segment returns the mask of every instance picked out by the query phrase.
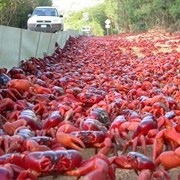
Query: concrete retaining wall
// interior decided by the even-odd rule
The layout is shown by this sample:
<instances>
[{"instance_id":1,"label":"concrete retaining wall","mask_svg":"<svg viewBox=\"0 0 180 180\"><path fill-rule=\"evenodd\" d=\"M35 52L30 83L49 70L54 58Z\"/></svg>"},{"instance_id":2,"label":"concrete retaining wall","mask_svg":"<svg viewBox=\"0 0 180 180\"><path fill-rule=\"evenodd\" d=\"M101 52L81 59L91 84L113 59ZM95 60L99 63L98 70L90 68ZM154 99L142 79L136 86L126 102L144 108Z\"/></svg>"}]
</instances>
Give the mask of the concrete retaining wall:
<instances>
[{"instance_id":1,"label":"concrete retaining wall","mask_svg":"<svg viewBox=\"0 0 180 180\"><path fill-rule=\"evenodd\" d=\"M36 32L30 31L23 29L9 27L0 25L0 68L7 68L8 70L12 68L13 67L18 67L21 60L27 60L31 57L40 58L42 58L44 53L50 55L54 52L55 48L55 43L57 42L60 46L62 49L69 38L70 36L74 37L78 37L79 36L79 32L75 30L69 30L61 32L55 33L50 33Z\"/></svg>"}]
</instances>

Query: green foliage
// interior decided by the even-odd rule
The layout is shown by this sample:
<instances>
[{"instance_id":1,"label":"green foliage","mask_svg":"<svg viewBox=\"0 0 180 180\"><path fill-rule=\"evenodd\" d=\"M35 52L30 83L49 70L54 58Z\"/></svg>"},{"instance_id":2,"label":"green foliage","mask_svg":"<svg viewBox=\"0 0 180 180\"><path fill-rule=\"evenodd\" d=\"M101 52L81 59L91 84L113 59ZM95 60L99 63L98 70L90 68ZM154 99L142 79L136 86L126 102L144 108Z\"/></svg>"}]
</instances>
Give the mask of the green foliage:
<instances>
[{"instance_id":1,"label":"green foliage","mask_svg":"<svg viewBox=\"0 0 180 180\"><path fill-rule=\"evenodd\" d=\"M104 33L105 29L105 21L107 18L107 16L105 10L105 5L103 4L95 8L91 8L89 11L89 15L90 17L89 22L90 20L90 26L92 26L93 32L93 34L98 35L104 35L101 33Z\"/></svg>"},{"instance_id":2,"label":"green foliage","mask_svg":"<svg viewBox=\"0 0 180 180\"><path fill-rule=\"evenodd\" d=\"M90 24L91 29L92 27L92 32L94 35L103 36L104 34L104 30L101 26L97 21L92 21Z\"/></svg>"},{"instance_id":3,"label":"green foliage","mask_svg":"<svg viewBox=\"0 0 180 180\"><path fill-rule=\"evenodd\" d=\"M136 32L137 31L146 31L148 30L152 20L150 15L152 12L152 7L151 3L148 3L144 4L140 7L135 10L134 13L134 19L133 26Z\"/></svg>"},{"instance_id":4,"label":"green foliage","mask_svg":"<svg viewBox=\"0 0 180 180\"><path fill-rule=\"evenodd\" d=\"M109 34L146 31L149 29L157 28L158 27L165 28L171 31L180 31L180 0L105 0L104 3L92 8L88 8L81 11L70 14L65 17L65 30L70 29L74 29L80 31L82 26L90 26L94 35L102 36L107 34L107 30L105 27L105 20L110 19L111 23L110 25ZM27 16L30 12L31 14L33 10L36 6L52 6L52 0L0 0L0 24L5 25L22 28L26 28ZM85 21L83 19L83 13L89 13L89 20Z\"/></svg>"},{"instance_id":5,"label":"green foliage","mask_svg":"<svg viewBox=\"0 0 180 180\"><path fill-rule=\"evenodd\" d=\"M32 13L33 9L37 6L51 6L52 4L52 0L14 0L0 0L0 24L3 25L12 26L10 27L26 28L27 18L28 20L28 14Z\"/></svg>"},{"instance_id":6,"label":"green foliage","mask_svg":"<svg viewBox=\"0 0 180 180\"><path fill-rule=\"evenodd\" d=\"M27 2L24 1L24 2L18 5L17 8L17 9L14 14L12 20L11 20L9 25L13 27L24 28L26 29L27 25L26 27L28 16L28 14L32 13L32 12L34 8L31 3Z\"/></svg>"},{"instance_id":7,"label":"green foliage","mask_svg":"<svg viewBox=\"0 0 180 180\"><path fill-rule=\"evenodd\" d=\"M75 13L71 14L66 18L65 23L65 29L73 29L81 31L82 26L90 26L92 28L92 32L94 35L98 35L100 36L104 35L105 27L105 21L107 18L106 14L104 10L105 9L105 5L103 4L94 8L86 9L82 11ZM84 13L88 13L89 15L89 20L85 21L84 19L83 21L83 15Z\"/></svg>"},{"instance_id":8,"label":"green foliage","mask_svg":"<svg viewBox=\"0 0 180 180\"><path fill-rule=\"evenodd\" d=\"M38 6L52 6L52 0L38 0L37 3L38 1Z\"/></svg>"},{"instance_id":9,"label":"green foliage","mask_svg":"<svg viewBox=\"0 0 180 180\"><path fill-rule=\"evenodd\" d=\"M170 4L169 7L169 12L171 16L172 16L175 21L180 19L180 0L176 0L175 2Z\"/></svg>"}]
</instances>

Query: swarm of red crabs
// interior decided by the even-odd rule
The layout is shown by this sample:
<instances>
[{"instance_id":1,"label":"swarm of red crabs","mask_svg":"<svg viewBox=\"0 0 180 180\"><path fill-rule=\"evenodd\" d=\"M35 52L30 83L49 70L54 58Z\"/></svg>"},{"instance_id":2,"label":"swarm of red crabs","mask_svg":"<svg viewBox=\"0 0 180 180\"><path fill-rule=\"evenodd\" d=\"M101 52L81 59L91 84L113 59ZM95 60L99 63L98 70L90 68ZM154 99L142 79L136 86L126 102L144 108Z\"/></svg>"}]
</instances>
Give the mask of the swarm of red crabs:
<instances>
[{"instance_id":1,"label":"swarm of red crabs","mask_svg":"<svg viewBox=\"0 0 180 180\"><path fill-rule=\"evenodd\" d=\"M169 170L180 166L180 58L180 34L166 33L145 33L127 35L127 34L102 37L92 37L80 36L76 38L70 37L63 49L56 43L56 49L51 56L46 55L42 58L31 58L26 61L21 61L20 67L15 67L8 71L5 67L0 69L0 168L1 179L35 179L46 176L72 176L86 180L96 179L111 180L116 180L116 171L120 169L131 169L135 171L139 180L161 178L170 179ZM84 159L81 152L89 148L94 148L94 153L91 158Z\"/></svg>"}]
</instances>

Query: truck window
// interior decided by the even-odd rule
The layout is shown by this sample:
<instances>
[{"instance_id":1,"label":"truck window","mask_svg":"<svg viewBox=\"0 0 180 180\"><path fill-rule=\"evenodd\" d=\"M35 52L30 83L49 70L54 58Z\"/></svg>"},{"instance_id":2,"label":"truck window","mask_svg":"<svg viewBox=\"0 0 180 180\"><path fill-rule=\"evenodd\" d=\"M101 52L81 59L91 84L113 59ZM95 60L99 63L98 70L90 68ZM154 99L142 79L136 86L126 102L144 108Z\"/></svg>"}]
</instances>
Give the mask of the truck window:
<instances>
[{"instance_id":1,"label":"truck window","mask_svg":"<svg viewBox=\"0 0 180 180\"><path fill-rule=\"evenodd\" d=\"M58 16L58 13L56 9L50 8L39 8L34 10L33 15L42 16Z\"/></svg>"}]
</instances>

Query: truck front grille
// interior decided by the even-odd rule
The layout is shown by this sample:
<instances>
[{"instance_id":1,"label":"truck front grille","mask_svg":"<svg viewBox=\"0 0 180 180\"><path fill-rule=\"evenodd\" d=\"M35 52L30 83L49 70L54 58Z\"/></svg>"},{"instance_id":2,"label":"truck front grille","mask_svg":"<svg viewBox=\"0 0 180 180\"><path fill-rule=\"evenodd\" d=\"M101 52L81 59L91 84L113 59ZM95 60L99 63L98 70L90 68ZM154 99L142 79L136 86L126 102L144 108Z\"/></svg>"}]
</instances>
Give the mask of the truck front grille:
<instances>
[{"instance_id":1,"label":"truck front grille","mask_svg":"<svg viewBox=\"0 0 180 180\"><path fill-rule=\"evenodd\" d=\"M35 22L40 23L51 23L51 21L49 20L43 20L45 21L41 20L38 20Z\"/></svg>"}]
</instances>

